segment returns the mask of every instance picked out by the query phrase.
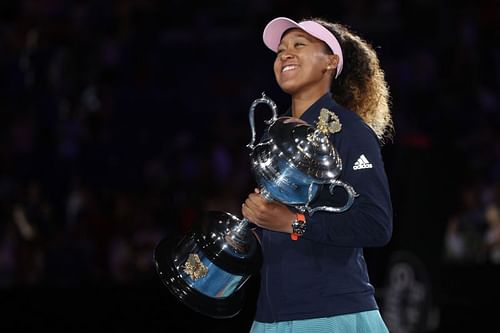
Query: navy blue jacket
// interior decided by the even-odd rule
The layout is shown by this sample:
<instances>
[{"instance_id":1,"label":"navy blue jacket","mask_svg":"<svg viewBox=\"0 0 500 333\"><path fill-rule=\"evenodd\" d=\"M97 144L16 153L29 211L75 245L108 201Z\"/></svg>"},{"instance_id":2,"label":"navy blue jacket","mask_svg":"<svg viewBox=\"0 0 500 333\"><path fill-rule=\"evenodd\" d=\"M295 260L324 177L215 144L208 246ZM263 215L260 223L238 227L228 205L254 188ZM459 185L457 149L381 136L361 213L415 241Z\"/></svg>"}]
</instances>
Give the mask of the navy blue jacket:
<instances>
[{"instance_id":1,"label":"navy blue jacket","mask_svg":"<svg viewBox=\"0 0 500 333\"><path fill-rule=\"evenodd\" d=\"M339 213L319 211L310 216L306 215L307 231L299 240L293 241L288 233L275 232L263 229L259 230L264 258L260 276L260 285L255 320L262 322L272 322L325 317L376 309L378 308L374 295L374 288L370 282L366 264L363 255L363 247L373 247L382 246L388 243L392 234L392 207L388 183L381 154L379 141L371 128L365 124L359 116L336 103L329 92L314 103L300 118L315 126L321 108L327 108L338 116L342 126L341 131L331 135L331 139L342 160L342 171L339 179L353 186L359 195L349 210ZM326 185L311 206L343 206L346 201L345 191L341 188L331 196Z\"/></svg>"}]
</instances>

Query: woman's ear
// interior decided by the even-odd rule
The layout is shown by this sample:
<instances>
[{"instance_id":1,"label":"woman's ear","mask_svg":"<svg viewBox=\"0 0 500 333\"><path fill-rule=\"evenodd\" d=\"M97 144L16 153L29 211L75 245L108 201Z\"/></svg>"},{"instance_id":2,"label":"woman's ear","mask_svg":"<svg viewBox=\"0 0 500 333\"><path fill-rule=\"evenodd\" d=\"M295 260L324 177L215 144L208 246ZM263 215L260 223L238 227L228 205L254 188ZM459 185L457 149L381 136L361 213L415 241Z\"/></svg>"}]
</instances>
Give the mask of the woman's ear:
<instances>
[{"instance_id":1,"label":"woman's ear","mask_svg":"<svg viewBox=\"0 0 500 333\"><path fill-rule=\"evenodd\" d=\"M338 55L334 54L330 55L329 54L329 59L327 68L330 70L338 67L339 59Z\"/></svg>"},{"instance_id":2,"label":"woman's ear","mask_svg":"<svg viewBox=\"0 0 500 333\"><path fill-rule=\"evenodd\" d=\"M331 54L333 55L328 55L327 65L325 71L324 69L324 73L331 71L332 75L336 73L335 68L336 70L339 60L339 59L337 55Z\"/></svg>"}]
</instances>

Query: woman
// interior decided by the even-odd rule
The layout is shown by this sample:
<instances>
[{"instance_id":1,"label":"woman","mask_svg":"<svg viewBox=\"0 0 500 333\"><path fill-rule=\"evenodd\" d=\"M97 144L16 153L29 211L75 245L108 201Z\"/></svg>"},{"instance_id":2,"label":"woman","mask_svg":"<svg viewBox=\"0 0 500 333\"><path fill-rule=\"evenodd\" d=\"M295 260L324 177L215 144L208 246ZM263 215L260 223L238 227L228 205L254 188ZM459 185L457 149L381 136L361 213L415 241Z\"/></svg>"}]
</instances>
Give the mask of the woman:
<instances>
[{"instance_id":1,"label":"woman","mask_svg":"<svg viewBox=\"0 0 500 333\"><path fill-rule=\"evenodd\" d=\"M392 208L388 182L384 168L380 147L392 134L392 123L389 107L389 91L375 51L368 43L342 25L315 19L298 22L282 17L273 20L264 28L263 37L265 45L275 52L274 73L280 88L291 96L291 106L286 115L295 117L314 125L322 109L326 108L337 116L341 126L340 131L329 136L342 160L341 180L353 186L358 195L351 208L341 213L319 211L312 215L298 213L292 208L277 202L267 202L257 190L249 195L242 206L242 215L256 225L264 256L256 314L250 333L267 332L389 332L379 312L363 254L363 247L385 246L392 236ZM342 206L347 198L341 190L331 195L325 187L312 206Z\"/></svg>"}]
</instances>

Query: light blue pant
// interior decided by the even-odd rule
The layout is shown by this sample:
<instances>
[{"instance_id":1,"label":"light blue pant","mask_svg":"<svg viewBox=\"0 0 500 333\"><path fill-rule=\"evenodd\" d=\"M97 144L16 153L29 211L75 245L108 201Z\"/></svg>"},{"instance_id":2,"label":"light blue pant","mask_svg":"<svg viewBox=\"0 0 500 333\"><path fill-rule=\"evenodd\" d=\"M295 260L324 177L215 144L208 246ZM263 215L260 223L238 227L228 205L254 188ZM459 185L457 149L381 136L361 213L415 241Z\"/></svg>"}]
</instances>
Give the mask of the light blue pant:
<instances>
[{"instance_id":1,"label":"light blue pant","mask_svg":"<svg viewBox=\"0 0 500 333\"><path fill-rule=\"evenodd\" d=\"M378 310L372 310L363 312L329 317L301 320L297 320L269 323L265 323L254 321L251 328L250 333L389 333L388 329L383 320Z\"/></svg>"}]
</instances>

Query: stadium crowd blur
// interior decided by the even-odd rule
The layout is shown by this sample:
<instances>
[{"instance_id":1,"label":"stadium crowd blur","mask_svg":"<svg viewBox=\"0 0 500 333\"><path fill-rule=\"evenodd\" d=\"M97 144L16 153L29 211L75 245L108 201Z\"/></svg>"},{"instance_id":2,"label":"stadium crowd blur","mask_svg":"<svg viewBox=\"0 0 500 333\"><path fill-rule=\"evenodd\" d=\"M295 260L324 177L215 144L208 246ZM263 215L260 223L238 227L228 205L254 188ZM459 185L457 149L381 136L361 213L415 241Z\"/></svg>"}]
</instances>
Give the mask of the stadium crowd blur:
<instances>
[{"instance_id":1,"label":"stadium crowd blur","mask_svg":"<svg viewBox=\"0 0 500 333\"><path fill-rule=\"evenodd\" d=\"M500 4L493 0L467 1L367 1L363 0L309 1L303 4L286 1L170 1L146 0L102 1L25 0L0 2L0 287L110 285L139 285L154 279L152 255L155 245L164 237L185 233L203 212L212 208L240 215L240 203L254 186L245 145L249 142L248 106L265 90L283 112L287 106L272 76L273 54L260 42L262 27L272 17L286 15L293 17L323 16L345 22L376 45L392 92L392 101L396 132L394 141L383 148L395 206L394 238L381 257L398 248L409 248L434 262L431 272L442 265L467 263L500 264Z\"/></svg>"}]
</instances>

